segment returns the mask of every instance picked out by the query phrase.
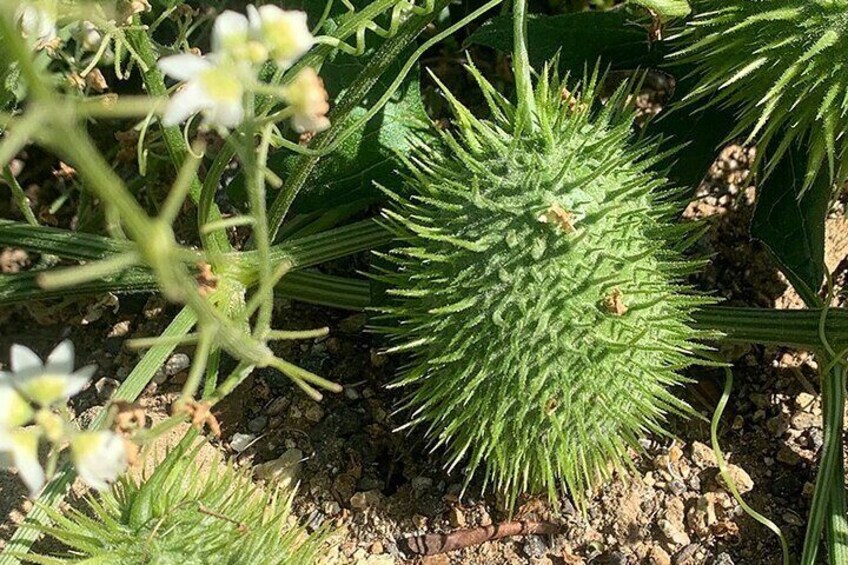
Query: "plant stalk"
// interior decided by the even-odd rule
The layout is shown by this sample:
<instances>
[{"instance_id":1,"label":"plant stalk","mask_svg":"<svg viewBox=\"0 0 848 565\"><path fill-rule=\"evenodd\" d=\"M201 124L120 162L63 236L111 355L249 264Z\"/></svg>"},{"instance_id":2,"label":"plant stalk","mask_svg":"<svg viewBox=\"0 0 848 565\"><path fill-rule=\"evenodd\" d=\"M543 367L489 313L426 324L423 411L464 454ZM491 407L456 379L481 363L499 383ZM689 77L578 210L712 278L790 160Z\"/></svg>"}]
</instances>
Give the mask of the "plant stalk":
<instances>
[{"instance_id":1,"label":"plant stalk","mask_svg":"<svg viewBox=\"0 0 848 565\"><path fill-rule=\"evenodd\" d=\"M520 127L527 128L530 132L535 128L534 122L536 111L527 44L527 0L513 0L513 41L514 45L513 56L513 65L517 95L517 108L518 112L517 121Z\"/></svg>"}]
</instances>

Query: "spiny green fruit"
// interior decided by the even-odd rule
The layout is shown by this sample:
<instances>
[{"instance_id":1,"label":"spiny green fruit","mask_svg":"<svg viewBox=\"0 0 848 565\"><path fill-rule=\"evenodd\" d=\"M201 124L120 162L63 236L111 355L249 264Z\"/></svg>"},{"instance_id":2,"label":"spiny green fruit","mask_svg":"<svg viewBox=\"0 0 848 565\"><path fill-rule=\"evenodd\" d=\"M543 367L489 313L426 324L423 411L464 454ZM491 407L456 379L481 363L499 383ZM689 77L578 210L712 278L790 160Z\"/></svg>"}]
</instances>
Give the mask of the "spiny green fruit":
<instances>
[{"instance_id":1,"label":"spiny green fruit","mask_svg":"<svg viewBox=\"0 0 848 565\"><path fill-rule=\"evenodd\" d=\"M483 472L486 484L507 495L510 503L522 492L546 492L553 501L562 488L580 502L586 490L630 461L629 448L638 449L638 439L649 432L663 433L666 414L690 411L673 388L684 380L678 371L689 365L703 335L689 324L693 308L711 301L698 295L680 280L699 266L680 255L693 226L671 223L680 207L664 180L650 170L662 158L654 141L635 141L630 93L623 87L602 105L599 101L597 72L570 92L554 73L544 72L535 89L536 111L535 128L516 126L516 107L501 96L472 66L471 70L484 94L493 118L480 120L446 92L456 117L455 132L442 132L440 145L418 141L417 150L407 157L406 189L389 193L394 205L384 214L399 243L381 258L375 277L388 286L388 305L382 306L378 329L391 335L397 350L412 354L397 384L411 388L404 405L412 412L411 425L424 425L434 444L447 450L450 469L464 461L469 477Z\"/></svg>"},{"instance_id":2,"label":"spiny green fruit","mask_svg":"<svg viewBox=\"0 0 848 565\"><path fill-rule=\"evenodd\" d=\"M692 2L696 15L676 40L680 48L673 57L694 65L701 82L688 98L694 102L737 109L738 124L732 135L746 134L768 152L766 172L770 171L793 143L806 144L809 159L803 185L808 188L825 166L833 182L843 181L848 173L848 155L845 144L848 124L848 0L696 0Z\"/></svg>"},{"instance_id":3,"label":"spiny green fruit","mask_svg":"<svg viewBox=\"0 0 848 565\"><path fill-rule=\"evenodd\" d=\"M196 456L201 446L189 450L189 442L185 440L172 450L147 478L139 482L125 477L114 485L111 492L87 499L88 508L84 511L73 509L63 512L46 508L55 526L39 528L69 549L63 555L27 555L23 561L58 565L64 563L99 563L119 565L153 564L158 565L239 565L244 563L268 565L311 565L316 562L325 537L321 534L308 535L303 528L290 522L291 493L275 489L263 489L254 484L250 472L216 460L211 462L212 468L201 468Z\"/></svg>"}]
</instances>

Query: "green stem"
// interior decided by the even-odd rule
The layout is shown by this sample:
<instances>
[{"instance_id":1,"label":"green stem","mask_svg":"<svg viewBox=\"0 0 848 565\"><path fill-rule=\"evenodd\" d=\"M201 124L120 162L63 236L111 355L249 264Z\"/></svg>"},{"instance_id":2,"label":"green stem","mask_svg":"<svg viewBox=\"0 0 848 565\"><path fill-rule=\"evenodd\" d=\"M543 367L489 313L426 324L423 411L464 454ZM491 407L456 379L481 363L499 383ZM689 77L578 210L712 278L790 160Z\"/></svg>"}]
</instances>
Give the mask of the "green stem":
<instances>
[{"instance_id":1,"label":"green stem","mask_svg":"<svg viewBox=\"0 0 848 565\"><path fill-rule=\"evenodd\" d=\"M843 457L842 440L844 409L844 400L845 372L842 366L837 364L828 372L822 375L822 401L824 420L824 443L821 460L814 490L801 559L801 565L815 565L825 519L830 515L831 499L834 488L843 489L841 482L836 488L835 483L840 461ZM820 354L819 358L824 362L828 357Z\"/></svg>"},{"instance_id":2,"label":"green stem","mask_svg":"<svg viewBox=\"0 0 848 565\"><path fill-rule=\"evenodd\" d=\"M293 269L304 268L349 255L381 247L391 240L392 235L373 220L365 220L350 225L278 244L270 249L270 263L275 266L285 261L290 263ZM134 249L130 243L108 238L42 226L36 227L0 220L0 245L12 245L36 252L54 254L64 258L80 260L102 260ZM31 271L3 276L0 280L0 305L52 298L107 293L155 292L158 288L155 276L148 269L134 268L106 279L51 292L46 291L37 284L36 279L42 271ZM258 282L257 267L258 255L256 251L228 253L222 256L222 261L245 286L252 286ZM338 294L336 300L342 299Z\"/></svg>"},{"instance_id":3,"label":"green stem","mask_svg":"<svg viewBox=\"0 0 848 565\"><path fill-rule=\"evenodd\" d=\"M267 163L268 143L270 129L266 128L262 135L258 153L253 144L256 137L255 110L255 97L248 93L246 103L247 114L244 126L244 143L241 148L241 161L245 170L247 190L251 214L256 219L253 228L253 239L256 245L257 267L259 286L255 299L259 300L259 312L254 332L257 337L262 338L270 328L273 305L273 285L271 281L274 267L270 257L270 249L271 245L268 228L265 177L262 173Z\"/></svg>"},{"instance_id":4,"label":"green stem","mask_svg":"<svg viewBox=\"0 0 848 565\"><path fill-rule=\"evenodd\" d=\"M291 273L285 277L277 284L276 288L278 295L306 303L348 310L361 311L370 305L371 298L369 281L329 275L315 271L306 270Z\"/></svg>"},{"instance_id":5,"label":"green stem","mask_svg":"<svg viewBox=\"0 0 848 565\"><path fill-rule=\"evenodd\" d=\"M733 479L730 474L718 440L718 429L720 421L729 399L733 384L733 375L731 370L725 366L726 379L722 394L710 423L710 433L711 443L718 465L720 474L732 495L744 511L755 520L773 532L779 539L781 546L783 558L783 565L790 565L790 553L788 543L780 528L772 521L752 508L741 496Z\"/></svg>"},{"instance_id":6,"label":"green stem","mask_svg":"<svg viewBox=\"0 0 848 565\"><path fill-rule=\"evenodd\" d=\"M8 165L3 168L3 177L10 188L14 199L20 211L28 223L33 226L37 226L38 222L32 210L29 200L17 179L12 173L11 169Z\"/></svg>"},{"instance_id":7,"label":"green stem","mask_svg":"<svg viewBox=\"0 0 848 565\"><path fill-rule=\"evenodd\" d=\"M845 471L844 458L839 454L834 465L832 481L832 487L830 492L828 508L828 517L826 521L826 536L831 564L848 564L848 517L846 517L846 504L844 483L845 479ZM846 378L844 365L838 364L832 369L835 381L844 383ZM844 398L844 392L829 391L838 394ZM844 432L841 428L838 430L840 437ZM842 372L840 376L835 375L836 371ZM829 419L826 413L823 418Z\"/></svg>"},{"instance_id":8,"label":"green stem","mask_svg":"<svg viewBox=\"0 0 848 565\"><path fill-rule=\"evenodd\" d=\"M531 70L527 48L527 19L526 8L527 0L513 0L513 31L514 37L513 64L517 95L517 119L518 127L526 127L532 131L534 127L535 109L535 100L531 77Z\"/></svg>"},{"instance_id":9,"label":"green stem","mask_svg":"<svg viewBox=\"0 0 848 565\"><path fill-rule=\"evenodd\" d=\"M801 349L816 350L822 347L821 335L819 325L822 318L822 308L813 308L798 310L780 310L760 308L748 308L715 306L702 308L693 314L696 327L721 332L726 341L741 342L794 347ZM829 309L825 321L825 334L835 349L840 350L848 345L848 309Z\"/></svg>"}]
</instances>

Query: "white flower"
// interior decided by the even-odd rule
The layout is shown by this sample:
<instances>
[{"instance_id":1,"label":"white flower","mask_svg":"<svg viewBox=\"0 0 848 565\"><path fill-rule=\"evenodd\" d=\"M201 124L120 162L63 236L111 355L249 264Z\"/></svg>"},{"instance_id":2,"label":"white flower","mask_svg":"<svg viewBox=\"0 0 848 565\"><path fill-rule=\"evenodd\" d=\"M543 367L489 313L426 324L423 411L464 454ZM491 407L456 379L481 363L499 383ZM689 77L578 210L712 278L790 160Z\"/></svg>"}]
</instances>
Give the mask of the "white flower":
<instances>
[{"instance_id":1,"label":"white flower","mask_svg":"<svg viewBox=\"0 0 848 565\"><path fill-rule=\"evenodd\" d=\"M243 97L244 93L241 68L233 65L216 64L216 60L189 54L180 54L159 59L158 66L164 73L177 80L186 81L185 85L171 98L162 120L163 125L170 126L184 122L188 117L199 112L203 112L205 123L226 128L233 128L239 125L244 117Z\"/></svg>"},{"instance_id":2,"label":"white flower","mask_svg":"<svg viewBox=\"0 0 848 565\"><path fill-rule=\"evenodd\" d=\"M13 387L8 374L0 372L0 434L9 429L27 424L33 417L34 411L25 398Z\"/></svg>"},{"instance_id":3,"label":"white flower","mask_svg":"<svg viewBox=\"0 0 848 565\"><path fill-rule=\"evenodd\" d=\"M74 32L74 37L76 40L84 50L93 52L98 50L101 46L103 37L101 33L93 23L89 21L81 21Z\"/></svg>"},{"instance_id":4,"label":"white flower","mask_svg":"<svg viewBox=\"0 0 848 565\"><path fill-rule=\"evenodd\" d=\"M128 459L124 441L120 436L110 431L96 431L94 432L81 432L74 435L70 441L71 459L81 479L90 486L98 490L106 490L113 481L127 468Z\"/></svg>"},{"instance_id":5,"label":"white flower","mask_svg":"<svg viewBox=\"0 0 848 565\"><path fill-rule=\"evenodd\" d=\"M32 497L39 493L45 482L45 474L38 458L38 452L39 432L34 429L26 429L8 430L0 429L0 467L15 467L21 479L28 488Z\"/></svg>"},{"instance_id":6,"label":"white flower","mask_svg":"<svg viewBox=\"0 0 848 565\"><path fill-rule=\"evenodd\" d=\"M292 126L298 133L309 132L317 133L326 130L330 125L330 121L326 118L326 114L329 110L328 95L319 76L312 68L306 68L301 71L290 84L283 89L283 95L290 105L294 112L292 119Z\"/></svg>"},{"instance_id":7,"label":"white flower","mask_svg":"<svg viewBox=\"0 0 848 565\"><path fill-rule=\"evenodd\" d=\"M220 14L215 20L212 35L212 49L216 56L229 57L236 63L245 62L256 64L265 62L268 57L268 48L257 38L258 32L254 25L249 22L248 18L241 14L227 10Z\"/></svg>"},{"instance_id":8,"label":"white flower","mask_svg":"<svg viewBox=\"0 0 848 565\"><path fill-rule=\"evenodd\" d=\"M27 399L43 407L52 406L61 401L65 401L80 392L86 385L95 371L96 366L87 366L74 372L74 348L71 340L64 340L48 356L46 364L29 348L16 344L12 346L10 356L12 373L6 377L14 388Z\"/></svg>"},{"instance_id":9,"label":"white flower","mask_svg":"<svg viewBox=\"0 0 848 565\"><path fill-rule=\"evenodd\" d=\"M40 49L47 43L57 38L57 8L55 2L50 0L43 0L36 2L23 2L18 5L15 16L23 36L33 43L36 49Z\"/></svg>"},{"instance_id":10,"label":"white flower","mask_svg":"<svg viewBox=\"0 0 848 565\"><path fill-rule=\"evenodd\" d=\"M257 9L250 4L247 9L251 32L267 49L271 58L282 68L288 68L311 48L314 43L314 39L307 25L307 13L300 11L287 11L273 5L263 5Z\"/></svg>"}]
</instances>

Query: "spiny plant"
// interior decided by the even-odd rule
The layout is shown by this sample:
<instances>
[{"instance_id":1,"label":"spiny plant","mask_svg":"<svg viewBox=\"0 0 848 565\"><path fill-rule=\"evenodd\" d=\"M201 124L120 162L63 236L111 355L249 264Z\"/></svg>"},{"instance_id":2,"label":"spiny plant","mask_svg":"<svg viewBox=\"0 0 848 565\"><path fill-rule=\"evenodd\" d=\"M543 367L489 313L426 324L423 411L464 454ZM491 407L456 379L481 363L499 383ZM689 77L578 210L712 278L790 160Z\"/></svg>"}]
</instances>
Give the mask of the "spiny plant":
<instances>
[{"instance_id":1,"label":"spiny plant","mask_svg":"<svg viewBox=\"0 0 848 565\"><path fill-rule=\"evenodd\" d=\"M692 2L696 15L677 38L679 48L674 56L681 62L693 64L700 83L686 98L693 103L733 107L737 110L738 123L731 135L735 137L745 134L769 152L766 170L767 174L794 143L807 147L808 163L803 185L808 188L825 166L833 182L844 180L848 158L844 142L848 127L848 38L844 32L848 23L848 0L696 0Z\"/></svg>"},{"instance_id":2,"label":"spiny plant","mask_svg":"<svg viewBox=\"0 0 848 565\"><path fill-rule=\"evenodd\" d=\"M520 493L546 491L553 502L561 486L578 499L600 479L629 462L628 449L639 449L638 438L652 432L663 434L665 415L690 411L673 388L685 381L678 371L690 364L705 334L689 325L694 307L712 302L685 285L680 278L699 266L681 255L692 226L671 223L679 209L674 192L651 168L661 158L656 141L634 139L630 87L624 86L602 105L598 97L600 77L597 71L570 91L554 71L544 71L530 99L535 109L522 120L520 107L503 98L473 66L469 67L492 111L490 120L478 119L446 90L456 118L455 131L441 132L441 145L429 146L422 141L407 161L409 171L403 191L389 192L395 205L384 213L400 244L382 256L389 266L376 275L394 299L381 309L385 330L397 344L394 350L412 352L412 359L397 384L414 388L404 405L413 412L412 424L425 424L435 446L445 446L452 467L466 460L469 480L477 472L512 500Z\"/></svg>"},{"instance_id":3,"label":"spiny plant","mask_svg":"<svg viewBox=\"0 0 848 565\"><path fill-rule=\"evenodd\" d=\"M86 510L72 508L64 512L47 509L56 525L36 527L68 548L63 553L51 556L30 554L22 557L25 561L46 564L76 563L153 564L204 564L209 563L314 564L326 537L323 533L308 535L304 529L290 520L291 493L275 488L263 489L254 484L250 472L215 459L212 470L202 468L196 457L202 443L190 449L190 441L182 440L143 481L125 477L100 497L88 497Z\"/></svg>"}]
</instances>

